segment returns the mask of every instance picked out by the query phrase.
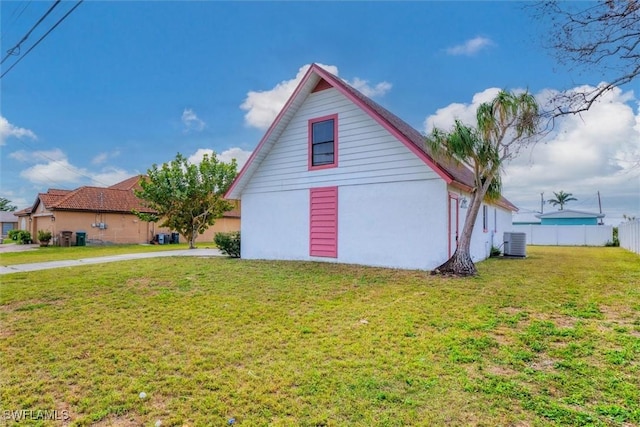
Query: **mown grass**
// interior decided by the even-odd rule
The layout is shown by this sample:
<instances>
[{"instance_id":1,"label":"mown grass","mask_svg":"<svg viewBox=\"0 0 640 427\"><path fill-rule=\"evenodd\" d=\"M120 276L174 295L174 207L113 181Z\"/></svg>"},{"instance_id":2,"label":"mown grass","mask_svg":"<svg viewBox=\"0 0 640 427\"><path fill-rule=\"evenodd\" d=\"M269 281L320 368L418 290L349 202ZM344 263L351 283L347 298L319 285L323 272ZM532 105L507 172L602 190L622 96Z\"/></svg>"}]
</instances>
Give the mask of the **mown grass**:
<instances>
[{"instance_id":1,"label":"mown grass","mask_svg":"<svg viewBox=\"0 0 640 427\"><path fill-rule=\"evenodd\" d=\"M424 273L318 263L185 258L155 259L8 275L2 278L0 301L1 410L67 410L71 416L71 425L153 425L160 419L163 425L216 426L235 418L237 425L315 426L428 425L578 425L627 426L640 424L640 257L618 248L582 248L529 247L527 260L491 259L478 265L481 276L471 279L437 278Z\"/></svg>"},{"instance_id":2,"label":"mown grass","mask_svg":"<svg viewBox=\"0 0 640 427\"><path fill-rule=\"evenodd\" d=\"M7 266L11 265L50 261L69 260L92 257L96 257L135 253L187 249L189 244L153 245L139 245L134 244L130 245L79 246L65 247L58 247L54 246L44 247L37 247L28 251L6 252L0 253L0 265ZM215 244L210 242L197 243L197 247L215 247Z\"/></svg>"}]
</instances>

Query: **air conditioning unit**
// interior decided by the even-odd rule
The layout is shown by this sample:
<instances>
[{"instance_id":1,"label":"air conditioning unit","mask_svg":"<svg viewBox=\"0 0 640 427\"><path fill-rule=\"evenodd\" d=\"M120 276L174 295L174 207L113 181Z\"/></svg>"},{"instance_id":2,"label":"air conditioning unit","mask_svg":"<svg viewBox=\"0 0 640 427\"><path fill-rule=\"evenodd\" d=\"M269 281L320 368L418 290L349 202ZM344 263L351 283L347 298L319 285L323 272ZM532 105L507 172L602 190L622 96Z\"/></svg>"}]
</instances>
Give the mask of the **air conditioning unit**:
<instances>
[{"instance_id":1,"label":"air conditioning unit","mask_svg":"<svg viewBox=\"0 0 640 427\"><path fill-rule=\"evenodd\" d=\"M504 256L521 257L526 257L526 233L522 232L504 232Z\"/></svg>"}]
</instances>

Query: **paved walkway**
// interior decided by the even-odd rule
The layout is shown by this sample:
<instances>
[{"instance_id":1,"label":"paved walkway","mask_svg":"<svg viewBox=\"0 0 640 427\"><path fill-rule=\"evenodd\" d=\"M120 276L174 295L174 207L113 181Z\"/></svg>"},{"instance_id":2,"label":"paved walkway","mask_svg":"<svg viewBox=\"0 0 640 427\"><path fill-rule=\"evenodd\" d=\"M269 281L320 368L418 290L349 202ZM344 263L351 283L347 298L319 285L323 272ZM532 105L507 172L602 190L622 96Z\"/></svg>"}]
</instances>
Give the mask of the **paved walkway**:
<instances>
[{"instance_id":1,"label":"paved walkway","mask_svg":"<svg viewBox=\"0 0 640 427\"><path fill-rule=\"evenodd\" d=\"M28 272L56 268L114 262L129 260L153 258L160 257L183 256L209 257L218 256L223 256L221 252L217 249L187 249L185 250L177 250L127 254L69 260L65 260L5 266L0 266L0 275L22 272Z\"/></svg>"}]
</instances>

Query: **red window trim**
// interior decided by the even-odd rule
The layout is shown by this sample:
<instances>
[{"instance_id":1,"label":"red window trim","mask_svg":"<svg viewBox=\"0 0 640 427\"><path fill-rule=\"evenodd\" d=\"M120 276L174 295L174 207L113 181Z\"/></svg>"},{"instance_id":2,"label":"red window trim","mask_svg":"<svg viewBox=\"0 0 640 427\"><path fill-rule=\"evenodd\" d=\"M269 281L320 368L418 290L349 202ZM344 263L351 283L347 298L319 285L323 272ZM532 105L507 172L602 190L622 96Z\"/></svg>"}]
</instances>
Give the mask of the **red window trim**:
<instances>
[{"instance_id":1,"label":"red window trim","mask_svg":"<svg viewBox=\"0 0 640 427\"><path fill-rule=\"evenodd\" d=\"M338 114L334 114L311 119L309 119L308 124L308 170L319 170L338 167ZM312 161L313 161L312 150L312 127L314 123L330 120L332 119L334 120L334 138L333 142L334 154L334 160L332 164L321 165L317 166L313 166Z\"/></svg>"},{"instance_id":2,"label":"red window trim","mask_svg":"<svg viewBox=\"0 0 640 427\"><path fill-rule=\"evenodd\" d=\"M451 201L454 200L456 201L455 206L456 215L455 216L456 243L456 247L458 238L460 215L459 197L457 194L449 192L448 203L448 232L447 236L448 252L449 257L453 255L454 249L451 243L451 233L453 229L453 225L451 221L451 216L452 212L451 205Z\"/></svg>"}]
</instances>

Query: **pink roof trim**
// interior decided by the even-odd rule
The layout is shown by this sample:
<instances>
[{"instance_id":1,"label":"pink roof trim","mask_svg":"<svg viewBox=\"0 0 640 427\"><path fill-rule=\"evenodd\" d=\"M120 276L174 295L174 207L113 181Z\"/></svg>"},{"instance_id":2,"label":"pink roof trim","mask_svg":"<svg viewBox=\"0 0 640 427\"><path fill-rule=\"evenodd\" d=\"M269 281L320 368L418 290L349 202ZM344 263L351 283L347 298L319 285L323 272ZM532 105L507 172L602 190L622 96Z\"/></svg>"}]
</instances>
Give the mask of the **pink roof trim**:
<instances>
[{"instance_id":1,"label":"pink roof trim","mask_svg":"<svg viewBox=\"0 0 640 427\"><path fill-rule=\"evenodd\" d=\"M347 90L343 82L321 68L315 64L310 67L324 79L331 82L333 87L365 111L396 138L402 142L407 148L420 158L438 174L447 184L451 184L454 180L441 168L423 151L418 148L393 126L376 111L353 95L351 91Z\"/></svg>"},{"instance_id":2,"label":"pink roof trim","mask_svg":"<svg viewBox=\"0 0 640 427\"><path fill-rule=\"evenodd\" d=\"M312 64L303 77L300 82L279 113L260 141L257 147L253 151L251 155L234 180L232 184L225 194L225 199L232 192L247 170L252 163L257 155L259 153L271 134L282 119L284 115L289 108L293 101L301 91L304 84L309 78L313 72L315 64Z\"/></svg>"},{"instance_id":3,"label":"pink roof trim","mask_svg":"<svg viewBox=\"0 0 640 427\"><path fill-rule=\"evenodd\" d=\"M426 152L418 146L417 140L423 137L418 132L392 113L360 94L361 98L346 83L314 63L310 66L291 96L263 137L225 195L227 199L247 172L260 151L269 139L274 130L280 123L286 113L310 79L315 75L320 80L308 91L311 93L320 87L325 90L325 84L320 84L323 80L357 105L401 142L413 153L421 159L448 184L467 192L472 191L473 173L464 166L454 164L450 161L436 161ZM495 203L509 210L518 210L515 206L503 197ZM443 163L442 167L438 162Z\"/></svg>"}]
</instances>

